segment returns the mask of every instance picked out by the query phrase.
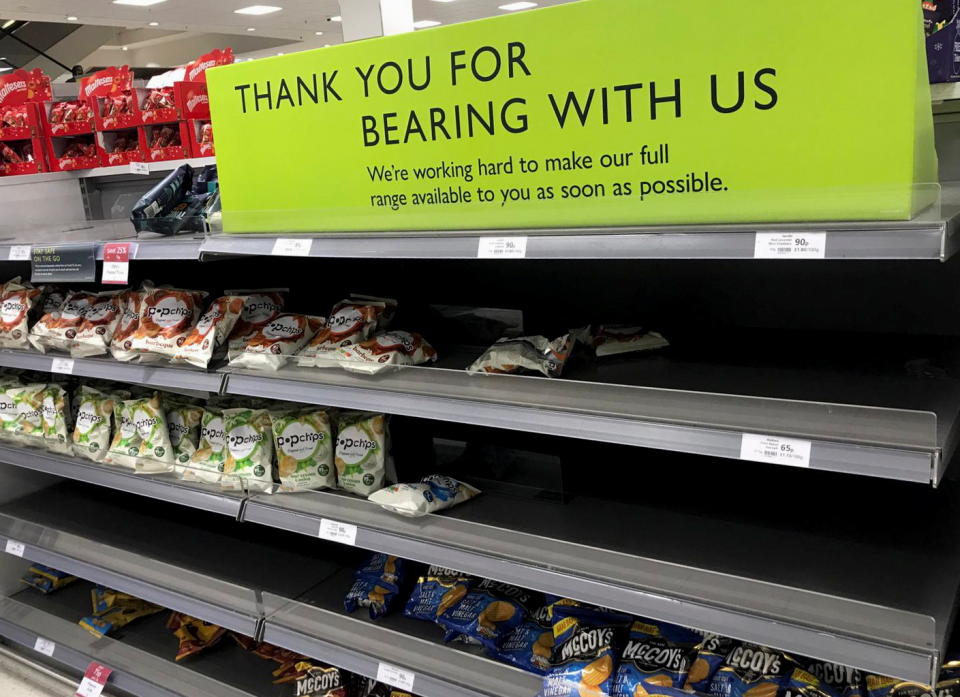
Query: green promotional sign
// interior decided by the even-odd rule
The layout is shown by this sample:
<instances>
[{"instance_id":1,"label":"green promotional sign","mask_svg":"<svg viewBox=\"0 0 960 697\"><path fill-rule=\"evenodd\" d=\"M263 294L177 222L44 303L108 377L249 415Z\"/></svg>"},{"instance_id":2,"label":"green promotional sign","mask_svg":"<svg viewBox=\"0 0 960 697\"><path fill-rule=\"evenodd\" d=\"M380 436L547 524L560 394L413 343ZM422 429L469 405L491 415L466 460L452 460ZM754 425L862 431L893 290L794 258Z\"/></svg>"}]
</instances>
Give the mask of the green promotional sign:
<instances>
[{"instance_id":1,"label":"green promotional sign","mask_svg":"<svg viewBox=\"0 0 960 697\"><path fill-rule=\"evenodd\" d=\"M214 120L225 229L229 232L482 229L698 223L909 218L935 199L938 189L920 4L909 0L876 0L868 4L805 0L788 21L777 21L748 2L625 0L584 0L565 5L211 69L207 74Z\"/></svg>"}]
</instances>

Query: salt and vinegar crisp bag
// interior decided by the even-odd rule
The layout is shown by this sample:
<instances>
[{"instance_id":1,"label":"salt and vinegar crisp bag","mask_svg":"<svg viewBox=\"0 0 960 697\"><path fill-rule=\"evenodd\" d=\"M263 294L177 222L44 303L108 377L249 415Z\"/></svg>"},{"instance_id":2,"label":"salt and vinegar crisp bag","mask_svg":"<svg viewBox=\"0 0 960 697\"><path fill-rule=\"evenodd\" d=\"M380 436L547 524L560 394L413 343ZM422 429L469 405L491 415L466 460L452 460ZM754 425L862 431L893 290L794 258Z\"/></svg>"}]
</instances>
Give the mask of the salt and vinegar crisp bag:
<instances>
[{"instance_id":1,"label":"salt and vinegar crisp bag","mask_svg":"<svg viewBox=\"0 0 960 697\"><path fill-rule=\"evenodd\" d=\"M325 325L307 345L299 356L299 366L317 366L336 365L337 361L335 354L337 349L360 343L372 336L376 331L386 329L391 321L396 310L396 301L388 299L381 299L364 296L353 296L349 299L343 300L334 305Z\"/></svg>"},{"instance_id":2,"label":"salt and vinegar crisp bag","mask_svg":"<svg viewBox=\"0 0 960 697\"><path fill-rule=\"evenodd\" d=\"M333 441L330 417L325 411L318 409L306 409L297 411L271 412L272 430L276 448L276 455L280 484L279 491L286 492L332 488L336 488L336 471L333 464Z\"/></svg>"},{"instance_id":3,"label":"salt and vinegar crisp bag","mask_svg":"<svg viewBox=\"0 0 960 697\"><path fill-rule=\"evenodd\" d=\"M456 570L430 565L426 575L419 578L414 589L407 602L403 614L410 618L434 622L439 615L456 605L466 597L474 581L471 577Z\"/></svg>"},{"instance_id":4,"label":"salt and vinegar crisp bag","mask_svg":"<svg viewBox=\"0 0 960 697\"><path fill-rule=\"evenodd\" d=\"M224 475L220 485L226 489L246 489L270 492L274 483L273 470L273 445L270 415L268 411L261 409L234 408L223 411L226 450L227 454L223 470Z\"/></svg>"},{"instance_id":5,"label":"salt and vinegar crisp bag","mask_svg":"<svg viewBox=\"0 0 960 697\"><path fill-rule=\"evenodd\" d=\"M221 482L222 475L227 454L225 437L224 418L222 410L208 405L203 409L197 450L190 459L189 468L184 468L182 475L185 480L192 481L198 481L215 484ZM243 488L241 484L230 488Z\"/></svg>"},{"instance_id":6,"label":"salt and vinegar crisp bag","mask_svg":"<svg viewBox=\"0 0 960 697\"><path fill-rule=\"evenodd\" d=\"M696 632L671 624L649 620L635 620L631 626L628 640L622 654L613 692L614 697L633 697L636 691L646 685L681 688L685 685L690 668L696 656L700 637Z\"/></svg>"},{"instance_id":7,"label":"salt and vinegar crisp bag","mask_svg":"<svg viewBox=\"0 0 960 697\"><path fill-rule=\"evenodd\" d=\"M736 642L732 639L718 635L709 633L704 635L698 648L698 653L688 673L685 689L703 693L707 692L713 677L721 665L728 652L732 649Z\"/></svg>"},{"instance_id":8,"label":"salt and vinegar crisp bag","mask_svg":"<svg viewBox=\"0 0 960 697\"><path fill-rule=\"evenodd\" d=\"M49 384L43 394L42 405L42 424L45 447L53 452L68 454L72 451L71 437L72 423L72 416L68 392L60 384Z\"/></svg>"},{"instance_id":9,"label":"salt and vinegar crisp bag","mask_svg":"<svg viewBox=\"0 0 960 697\"><path fill-rule=\"evenodd\" d=\"M0 348L29 349L28 336L28 319L30 311L38 299L41 291L20 283L18 278L4 284L0 289Z\"/></svg>"},{"instance_id":10,"label":"salt and vinegar crisp bag","mask_svg":"<svg viewBox=\"0 0 960 697\"><path fill-rule=\"evenodd\" d=\"M335 456L338 486L344 490L365 497L391 483L395 482L396 478L389 452L389 434L387 416L380 414L376 415L362 412L344 412L338 415L337 424L338 428Z\"/></svg>"},{"instance_id":11,"label":"salt and vinegar crisp bag","mask_svg":"<svg viewBox=\"0 0 960 697\"><path fill-rule=\"evenodd\" d=\"M546 604L531 614L504 639L500 645L489 651L497 659L528 671L543 675L549 667L554 644L554 638L552 628L552 607Z\"/></svg>"},{"instance_id":12,"label":"salt and vinegar crisp bag","mask_svg":"<svg viewBox=\"0 0 960 697\"><path fill-rule=\"evenodd\" d=\"M708 691L713 694L720 694L732 697L776 697L790 662L778 651L745 642L736 642L728 652L719 669L712 678Z\"/></svg>"},{"instance_id":13,"label":"salt and vinegar crisp bag","mask_svg":"<svg viewBox=\"0 0 960 697\"><path fill-rule=\"evenodd\" d=\"M117 326L122 316L121 300L125 291L110 291L97 294L96 298L85 314L71 346L71 355L78 357L101 355L107 353Z\"/></svg>"},{"instance_id":14,"label":"salt and vinegar crisp bag","mask_svg":"<svg viewBox=\"0 0 960 697\"><path fill-rule=\"evenodd\" d=\"M130 341L132 349L141 353L150 353L170 358L176 354L196 322L199 315L200 304L205 296L206 292L175 289L154 289L146 291L141 306L138 326Z\"/></svg>"},{"instance_id":15,"label":"salt and vinegar crisp bag","mask_svg":"<svg viewBox=\"0 0 960 697\"><path fill-rule=\"evenodd\" d=\"M247 337L243 346L230 360L229 365L235 368L243 368L277 370L285 364L289 357L297 353L314 335L323 325L323 319L319 317L282 313Z\"/></svg>"},{"instance_id":16,"label":"salt and vinegar crisp bag","mask_svg":"<svg viewBox=\"0 0 960 697\"><path fill-rule=\"evenodd\" d=\"M238 320L247 300L246 296L224 296L214 300L195 326L191 329L173 358L174 362L185 362L205 369L214 357L219 353L218 349L224 347L227 338Z\"/></svg>"},{"instance_id":17,"label":"salt and vinegar crisp bag","mask_svg":"<svg viewBox=\"0 0 960 697\"><path fill-rule=\"evenodd\" d=\"M544 676L542 692L543 697L607 697L611 695L622 638L630 621L629 617L580 607L553 605L553 618L554 650L550 666Z\"/></svg>"},{"instance_id":18,"label":"salt and vinegar crisp bag","mask_svg":"<svg viewBox=\"0 0 960 697\"><path fill-rule=\"evenodd\" d=\"M138 473L153 474L173 471L175 459L164 408L159 393L154 393L151 397L134 400L130 406L134 424L140 439L140 443L135 466Z\"/></svg>"},{"instance_id":19,"label":"salt and vinegar crisp bag","mask_svg":"<svg viewBox=\"0 0 960 697\"><path fill-rule=\"evenodd\" d=\"M483 646L492 651L523 622L527 614L541 605L544 597L536 592L485 578L479 582L463 599L440 614L435 621L446 630L445 641L451 641L463 636L480 642Z\"/></svg>"},{"instance_id":20,"label":"salt and vinegar crisp bag","mask_svg":"<svg viewBox=\"0 0 960 697\"><path fill-rule=\"evenodd\" d=\"M119 319L110 344L110 352L114 359L121 361L132 361L142 355L137 351L132 349L132 338L138 327L142 303L145 291L125 291L118 301L121 311Z\"/></svg>"},{"instance_id":21,"label":"salt and vinegar crisp bag","mask_svg":"<svg viewBox=\"0 0 960 697\"><path fill-rule=\"evenodd\" d=\"M190 461L199 448L200 434L200 426L204 411L202 407L195 405L183 404L167 399L165 403L166 419L172 451L175 462L174 471L182 478L187 479L186 469Z\"/></svg>"},{"instance_id":22,"label":"salt and vinegar crisp bag","mask_svg":"<svg viewBox=\"0 0 960 697\"><path fill-rule=\"evenodd\" d=\"M111 443L111 426L113 418L116 398L86 385L81 385L76 396L77 407L75 425L72 438L75 453L93 460L103 460Z\"/></svg>"},{"instance_id":23,"label":"salt and vinegar crisp bag","mask_svg":"<svg viewBox=\"0 0 960 697\"><path fill-rule=\"evenodd\" d=\"M77 334L87 313L97 300L96 294L83 291L68 292L66 299L60 308L43 316L31 329L29 335L29 341L35 348L41 352L51 349L69 352L73 346Z\"/></svg>"},{"instance_id":24,"label":"salt and vinegar crisp bag","mask_svg":"<svg viewBox=\"0 0 960 697\"><path fill-rule=\"evenodd\" d=\"M284 310L284 296L288 289L262 289L258 290L229 290L224 293L228 296L244 296L246 299L241 313L228 337L228 358L231 359L242 350L246 339L278 316Z\"/></svg>"}]
</instances>

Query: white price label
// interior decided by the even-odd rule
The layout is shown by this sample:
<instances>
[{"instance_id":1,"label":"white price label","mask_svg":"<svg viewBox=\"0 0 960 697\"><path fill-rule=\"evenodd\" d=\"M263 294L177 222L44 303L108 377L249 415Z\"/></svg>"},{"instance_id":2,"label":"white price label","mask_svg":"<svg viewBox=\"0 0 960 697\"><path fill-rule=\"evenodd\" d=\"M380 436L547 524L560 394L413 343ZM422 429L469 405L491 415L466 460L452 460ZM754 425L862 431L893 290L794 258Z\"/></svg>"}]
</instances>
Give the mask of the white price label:
<instances>
[{"instance_id":1,"label":"white price label","mask_svg":"<svg viewBox=\"0 0 960 697\"><path fill-rule=\"evenodd\" d=\"M32 249L30 245L16 245L11 247L8 256L8 260L25 261L31 261L31 251Z\"/></svg>"},{"instance_id":2,"label":"white price label","mask_svg":"<svg viewBox=\"0 0 960 697\"><path fill-rule=\"evenodd\" d=\"M143 162L130 162L130 173L137 175L148 175L151 173L149 163Z\"/></svg>"},{"instance_id":3,"label":"white price label","mask_svg":"<svg viewBox=\"0 0 960 697\"><path fill-rule=\"evenodd\" d=\"M101 282L105 284L109 283L114 284L127 284L129 275L129 262L108 262L104 261L103 265Z\"/></svg>"},{"instance_id":4,"label":"white price label","mask_svg":"<svg viewBox=\"0 0 960 697\"><path fill-rule=\"evenodd\" d=\"M34 647L34 650L49 657L52 657L55 651L56 646L55 642L49 640L42 637L37 637Z\"/></svg>"},{"instance_id":5,"label":"white price label","mask_svg":"<svg viewBox=\"0 0 960 697\"><path fill-rule=\"evenodd\" d=\"M826 232L756 232L754 258L761 259L825 259Z\"/></svg>"},{"instance_id":6,"label":"white price label","mask_svg":"<svg viewBox=\"0 0 960 697\"><path fill-rule=\"evenodd\" d=\"M411 671L404 670L388 664L383 663L379 663L377 674L377 681L408 692L412 692L414 686L415 674Z\"/></svg>"},{"instance_id":7,"label":"white price label","mask_svg":"<svg viewBox=\"0 0 960 697\"><path fill-rule=\"evenodd\" d=\"M67 374L72 374L74 367L74 359L62 358L52 358L51 369L50 369L52 373Z\"/></svg>"},{"instance_id":8,"label":"white price label","mask_svg":"<svg viewBox=\"0 0 960 697\"><path fill-rule=\"evenodd\" d=\"M357 526L333 520L322 518L319 533L319 537L325 540L332 541L353 546L356 544Z\"/></svg>"},{"instance_id":9,"label":"white price label","mask_svg":"<svg viewBox=\"0 0 960 697\"><path fill-rule=\"evenodd\" d=\"M810 467L811 441L764 435L748 434L744 433L741 440L740 459L758 462L765 462L798 467Z\"/></svg>"},{"instance_id":10,"label":"white price label","mask_svg":"<svg viewBox=\"0 0 960 697\"><path fill-rule=\"evenodd\" d=\"M272 251L272 255L279 256L309 256L312 246L313 239L309 238L278 238L275 242Z\"/></svg>"},{"instance_id":11,"label":"white price label","mask_svg":"<svg viewBox=\"0 0 960 697\"><path fill-rule=\"evenodd\" d=\"M525 258L527 241L527 237L523 236L516 237L480 237L478 245L477 258L497 258L501 259L516 258L520 259Z\"/></svg>"},{"instance_id":12,"label":"white price label","mask_svg":"<svg viewBox=\"0 0 960 697\"><path fill-rule=\"evenodd\" d=\"M93 680L87 677L84 677L77 689L75 695L78 697L99 697L104 689L104 685Z\"/></svg>"},{"instance_id":13,"label":"white price label","mask_svg":"<svg viewBox=\"0 0 960 697\"><path fill-rule=\"evenodd\" d=\"M6 553L14 556L21 557L25 554L25 545L23 543L8 539L6 542L5 549Z\"/></svg>"}]
</instances>

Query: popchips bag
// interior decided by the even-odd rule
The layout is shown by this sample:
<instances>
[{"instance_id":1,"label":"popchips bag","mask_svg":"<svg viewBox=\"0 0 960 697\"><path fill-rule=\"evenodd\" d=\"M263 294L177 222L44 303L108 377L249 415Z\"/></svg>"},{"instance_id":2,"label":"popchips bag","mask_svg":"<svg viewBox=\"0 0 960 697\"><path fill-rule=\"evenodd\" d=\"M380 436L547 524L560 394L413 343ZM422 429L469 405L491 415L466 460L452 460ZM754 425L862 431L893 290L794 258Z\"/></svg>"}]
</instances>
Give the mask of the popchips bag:
<instances>
[{"instance_id":1,"label":"popchips bag","mask_svg":"<svg viewBox=\"0 0 960 697\"><path fill-rule=\"evenodd\" d=\"M145 291L141 305L141 309L137 327L129 341L131 349L142 354L146 353L171 358L176 354L198 319L201 303L207 294L201 291L157 288Z\"/></svg>"},{"instance_id":2,"label":"popchips bag","mask_svg":"<svg viewBox=\"0 0 960 697\"><path fill-rule=\"evenodd\" d=\"M85 385L80 386L76 399L77 405L75 425L72 438L75 452L92 460L103 460L111 443L111 429L117 398Z\"/></svg>"},{"instance_id":3,"label":"popchips bag","mask_svg":"<svg viewBox=\"0 0 960 697\"><path fill-rule=\"evenodd\" d=\"M68 454L72 451L71 442L72 417L69 401L69 396L65 389L59 384L50 384L44 391L42 398L42 424L45 447L53 452Z\"/></svg>"},{"instance_id":4,"label":"popchips bag","mask_svg":"<svg viewBox=\"0 0 960 697\"><path fill-rule=\"evenodd\" d=\"M222 410L208 405L203 409L197 450L190 459L190 467L183 470L183 479L190 481L200 481L208 483L221 483L224 464L227 456L224 421L224 416ZM238 483L234 488L243 488Z\"/></svg>"},{"instance_id":5,"label":"popchips bag","mask_svg":"<svg viewBox=\"0 0 960 697\"><path fill-rule=\"evenodd\" d=\"M173 471L175 459L165 412L159 393L154 393L151 397L135 400L130 407L132 416L140 441L136 462L137 473L159 473Z\"/></svg>"},{"instance_id":6,"label":"popchips bag","mask_svg":"<svg viewBox=\"0 0 960 697\"><path fill-rule=\"evenodd\" d=\"M195 405L181 404L169 399L166 404L166 421L174 459L176 463L174 472L185 479L185 467L199 448L200 426L204 411L202 407Z\"/></svg>"},{"instance_id":7,"label":"popchips bag","mask_svg":"<svg viewBox=\"0 0 960 697\"><path fill-rule=\"evenodd\" d=\"M269 411L261 409L237 409L224 409L223 416L227 455L224 464L221 486L226 489L240 489L245 485L250 490L269 491L273 489L273 443Z\"/></svg>"},{"instance_id":8,"label":"popchips bag","mask_svg":"<svg viewBox=\"0 0 960 697\"><path fill-rule=\"evenodd\" d=\"M196 325L190 331L174 356L174 362L185 362L205 369L214 357L219 355L221 349L226 347L227 338L239 319L247 298L246 296L228 296L215 299Z\"/></svg>"},{"instance_id":9,"label":"popchips bag","mask_svg":"<svg viewBox=\"0 0 960 697\"><path fill-rule=\"evenodd\" d=\"M386 416L359 412L342 412L338 418L338 431L335 458L338 486L342 489L365 497L396 480L392 461L389 455L389 434Z\"/></svg>"},{"instance_id":10,"label":"popchips bag","mask_svg":"<svg viewBox=\"0 0 960 697\"><path fill-rule=\"evenodd\" d=\"M336 472L333 462L333 441L330 417L325 411L318 409L305 409L300 411L271 412L272 430L275 442L280 484L279 490L283 492L336 488Z\"/></svg>"},{"instance_id":11,"label":"popchips bag","mask_svg":"<svg viewBox=\"0 0 960 697\"><path fill-rule=\"evenodd\" d=\"M293 314L281 314L255 331L245 339L242 348L235 352L229 363L231 367L242 368L277 370L285 364L289 357L299 352L321 327L324 321L321 317Z\"/></svg>"},{"instance_id":12,"label":"popchips bag","mask_svg":"<svg viewBox=\"0 0 960 697\"><path fill-rule=\"evenodd\" d=\"M74 345L77 334L87 314L98 298L95 294L83 291L74 291L67 294L66 299L60 308L50 313L45 314L30 330L29 341L36 349L43 353L48 349L52 349L69 352Z\"/></svg>"},{"instance_id":13,"label":"popchips bag","mask_svg":"<svg viewBox=\"0 0 960 697\"><path fill-rule=\"evenodd\" d=\"M42 291L20 283L20 279L16 278L0 286L0 347L5 348L25 349L29 347L28 336L28 320L30 311L36 303Z\"/></svg>"},{"instance_id":14,"label":"popchips bag","mask_svg":"<svg viewBox=\"0 0 960 697\"><path fill-rule=\"evenodd\" d=\"M112 341L117 326L120 322L123 314L123 291L110 291L97 294L83 317L70 348L71 356L80 357L106 354Z\"/></svg>"},{"instance_id":15,"label":"popchips bag","mask_svg":"<svg viewBox=\"0 0 960 697\"><path fill-rule=\"evenodd\" d=\"M226 290L226 296L242 296L246 298L240 315L228 336L228 358L232 359L235 355L241 351L247 338L279 315L284 310L284 299L287 289L267 289L263 290Z\"/></svg>"}]
</instances>

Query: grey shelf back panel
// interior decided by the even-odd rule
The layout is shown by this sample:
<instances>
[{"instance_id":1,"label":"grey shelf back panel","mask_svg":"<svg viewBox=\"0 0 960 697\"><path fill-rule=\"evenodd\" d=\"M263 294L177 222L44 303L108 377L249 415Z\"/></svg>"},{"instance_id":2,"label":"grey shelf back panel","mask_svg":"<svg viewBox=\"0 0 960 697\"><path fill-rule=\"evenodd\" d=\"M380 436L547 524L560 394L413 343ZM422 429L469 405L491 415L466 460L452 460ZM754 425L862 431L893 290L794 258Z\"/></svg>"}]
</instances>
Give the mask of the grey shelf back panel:
<instances>
[{"instance_id":1,"label":"grey shelf back panel","mask_svg":"<svg viewBox=\"0 0 960 697\"><path fill-rule=\"evenodd\" d=\"M135 474L128 470L83 459L78 456L57 455L39 450L34 450L0 444L0 462L75 480L225 515L235 518L239 516L245 494L223 490L217 486L198 483L188 483L171 474L159 475L145 475Z\"/></svg>"},{"instance_id":2,"label":"grey shelf back panel","mask_svg":"<svg viewBox=\"0 0 960 697\"><path fill-rule=\"evenodd\" d=\"M356 545L641 615L773 646L782 650L926 683L933 677L954 617L954 601L960 580L960 555L942 535L935 544L923 539L922 550L902 549L902 542L875 541L868 535L850 541L845 530L830 534L805 532L802 520L779 531L748 519L736 522L703 514L677 513L639 501L631 505L580 498L561 504L486 494L446 514L416 519L400 518L368 502L330 491L284 497L254 496L245 506L243 519L316 537L322 517L357 525ZM939 563L944 569L934 577L877 585L877 569L929 568ZM919 525L910 529L917 536L926 535ZM815 549L815 562L807 557Z\"/></svg>"},{"instance_id":3,"label":"grey shelf back panel","mask_svg":"<svg viewBox=\"0 0 960 697\"><path fill-rule=\"evenodd\" d=\"M2 598L0 602L0 636L28 650L33 650L38 637L56 642L52 662L82 674L93 660L113 669L106 689L115 688L139 697L252 697L250 693L234 688L141 650L110 638L96 638L78 625L13 598ZM38 654L38 659L45 658Z\"/></svg>"},{"instance_id":4,"label":"grey shelf back panel","mask_svg":"<svg viewBox=\"0 0 960 697\"><path fill-rule=\"evenodd\" d=\"M472 375L460 370L441 368L410 368L367 377L336 369L286 367L275 373L229 371L225 391L231 394L272 398L578 438L738 459L743 433L811 439L810 468L932 484L942 478L946 453L952 452L960 399L960 387L950 381L924 383L865 376L854 379L827 372L806 373L804 391L814 385L823 399L752 396L783 382L785 395L799 388L793 375L785 382L777 372L758 368L735 384L709 384L712 391L694 388L693 374L683 368L661 363L638 374L610 376L611 381L556 379L494 374ZM843 397L861 400L872 389L872 399L889 406L859 401L843 402ZM674 377L683 389L635 384L669 385ZM699 368L706 381L707 366Z\"/></svg>"},{"instance_id":5,"label":"grey shelf back panel","mask_svg":"<svg viewBox=\"0 0 960 697\"><path fill-rule=\"evenodd\" d=\"M143 385L194 394L216 394L221 392L223 374L161 364L156 365L120 362L107 357L97 358L73 358L72 374L76 376L109 380ZM54 359L70 358L67 354L53 353L43 354L25 351L0 350L0 366L25 370L51 372Z\"/></svg>"},{"instance_id":6,"label":"grey shelf back panel","mask_svg":"<svg viewBox=\"0 0 960 697\"><path fill-rule=\"evenodd\" d=\"M345 614L342 606L344 591L351 583L352 571L347 568L309 591L298 602L265 593L264 640L345 668L362 675L376 678L380 662L415 673L413 692L422 697L535 697L541 684L540 677L491 660L477 651L463 650L441 643L442 630L434 624L403 618L398 611L376 622L370 621L363 608L352 615Z\"/></svg>"}]
</instances>

